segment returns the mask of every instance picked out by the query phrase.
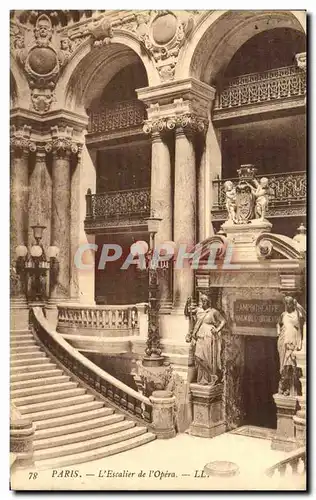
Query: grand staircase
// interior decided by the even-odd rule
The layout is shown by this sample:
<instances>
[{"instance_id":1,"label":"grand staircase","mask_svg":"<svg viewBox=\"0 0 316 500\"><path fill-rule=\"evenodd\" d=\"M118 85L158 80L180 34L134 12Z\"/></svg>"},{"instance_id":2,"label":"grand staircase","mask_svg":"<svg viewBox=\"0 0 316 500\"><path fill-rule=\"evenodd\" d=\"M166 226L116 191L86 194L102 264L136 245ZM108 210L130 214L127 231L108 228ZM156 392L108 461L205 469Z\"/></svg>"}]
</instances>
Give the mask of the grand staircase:
<instances>
[{"instance_id":1,"label":"grand staircase","mask_svg":"<svg viewBox=\"0 0 316 500\"><path fill-rule=\"evenodd\" d=\"M26 330L11 331L11 400L21 414L31 420L35 426L35 438L33 444L35 468L53 468L91 461L128 450L152 441L156 437L147 428L113 409L80 382L70 375L46 353L43 347L30 331Z\"/></svg>"}]
</instances>

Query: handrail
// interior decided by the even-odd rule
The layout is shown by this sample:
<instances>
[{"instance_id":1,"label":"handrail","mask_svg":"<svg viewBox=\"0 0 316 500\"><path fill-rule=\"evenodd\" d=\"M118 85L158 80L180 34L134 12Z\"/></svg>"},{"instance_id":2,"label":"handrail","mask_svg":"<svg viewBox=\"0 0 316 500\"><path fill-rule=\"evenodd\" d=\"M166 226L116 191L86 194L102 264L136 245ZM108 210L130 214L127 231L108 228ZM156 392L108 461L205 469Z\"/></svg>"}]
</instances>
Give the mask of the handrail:
<instances>
[{"instance_id":1,"label":"handrail","mask_svg":"<svg viewBox=\"0 0 316 500\"><path fill-rule=\"evenodd\" d=\"M287 457L270 467L266 470L265 475L270 476L268 477L273 477L276 472L279 472L281 476L285 475L287 471L288 464L292 470L292 474L299 473L298 468L300 461L304 462L303 463L304 469L305 472L306 466L306 447L300 447L290 453Z\"/></svg>"},{"instance_id":2,"label":"handrail","mask_svg":"<svg viewBox=\"0 0 316 500\"><path fill-rule=\"evenodd\" d=\"M76 376L82 380L96 391L117 405L123 410L147 422L151 423L152 419L152 404L149 399L117 379L96 365L71 346L61 335L51 328L40 307L32 307L31 314L32 325L39 338L52 354Z\"/></svg>"}]
</instances>

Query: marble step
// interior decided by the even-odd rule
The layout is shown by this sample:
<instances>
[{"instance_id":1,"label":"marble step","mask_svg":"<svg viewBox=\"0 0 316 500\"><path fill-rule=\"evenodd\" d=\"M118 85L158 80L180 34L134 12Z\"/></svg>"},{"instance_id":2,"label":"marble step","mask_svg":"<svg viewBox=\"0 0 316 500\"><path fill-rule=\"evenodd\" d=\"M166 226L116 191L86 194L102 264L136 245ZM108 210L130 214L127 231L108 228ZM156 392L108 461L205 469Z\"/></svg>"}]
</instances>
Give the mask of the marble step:
<instances>
[{"instance_id":1,"label":"marble step","mask_svg":"<svg viewBox=\"0 0 316 500\"><path fill-rule=\"evenodd\" d=\"M18 407L26 405L40 403L49 402L53 403L59 399L65 399L65 398L78 396L87 393L85 388L78 387L78 384L73 384L75 385L70 384L71 386L69 389L61 387L59 390L50 392L48 391L38 394L36 394L14 398L14 402Z\"/></svg>"},{"instance_id":2,"label":"marble step","mask_svg":"<svg viewBox=\"0 0 316 500\"><path fill-rule=\"evenodd\" d=\"M20 359L16 360L12 360L10 364L11 367L20 367L38 364L43 364L47 363L48 359L44 353L41 354L36 356L36 357Z\"/></svg>"},{"instance_id":3,"label":"marble step","mask_svg":"<svg viewBox=\"0 0 316 500\"><path fill-rule=\"evenodd\" d=\"M12 348L26 346L37 346L36 342L35 342L34 338L28 338L19 340L13 339L11 339L10 342L10 347Z\"/></svg>"},{"instance_id":4,"label":"marble step","mask_svg":"<svg viewBox=\"0 0 316 500\"><path fill-rule=\"evenodd\" d=\"M26 335L28 334L33 336L29 329L23 329L25 330L17 329L18 330L11 329L10 332L10 336L21 335Z\"/></svg>"},{"instance_id":5,"label":"marble step","mask_svg":"<svg viewBox=\"0 0 316 500\"><path fill-rule=\"evenodd\" d=\"M35 415L33 420L36 426L36 433L41 432L47 429L56 428L67 426L70 426L77 423L83 423L92 419L96 418L109 416L115 414L113 409L104 407L103 403L99 401L94 401L89 403L84 406L80 404L81 408L75 407L79 411L70 413L69 414L65 413L60 416L56 416L51 418L51 412L46 419L41 417L44 416L40 414L41 420L37 420L37 416Z\"/></svg>"},{"instance_id":6,"label":"marble step","mask_svg":"<svg viewBox=\"0 0 316 500\"><path fill-rule=\"evenodd\" d=\"M21 346L16 347L18 346L11 347L10 351L11 351L12 354L25 353L32 353L41 349L35 344L33 345Z\"/></svg>"},{"instance_id":7,"label":"marble step","mask_svg":"<svg viewBox=\"0 0 316 500\"><path fill-rule=\"evenodd\" d=\"M44 420L52 419L55 417L64 417L69 415L71 416L81 412L102 408L105 404L101 401L92 400L94 401L85 402L71 406L58 407L58 408L28 414L28 417L36 424L36 428L40 428L38 422Z\"/></svg>"},{"instance_id":8,"label":"marble step","mask_svg":"<svg viewBox=\"0 0 316 500\"><path fill-rule=\"evenodd\" d=\"M34 387L30 387L13 389L11 387L11 398L15 398L26 397L34 395L42 394L51 393L59 391L78 387L78 383L66 380L68 379L66 377L64 381L61 377L61 380L56 383L43 385L38 385Z\"/></svg>"},{"instance_id":9,"label":"marble step","mask_svg":"<svg viewBox=\"0 0 316 500\"><path fill-rule=\"evenodd\" d=\"M37 364L32 364L24 366L12 366L11 369L11 374L14 375L17 373L22 374L36 371L43 372L51 370L56 368L58 366L57 365L53 363L47 358L45 363L39 365Z\"/></svg>"},{"instance_id":10,"label":"marble step","mask_svg":"<svg viewBox=\"0 0 316 500\"><path fill-rule=\"evenodd\" d=\"M67 455L63 457L53 459L51 458L45 460L35 461L35 467L41 469L55 468L60 467L83 463L103 458L126 451L145 444L154 440L156 436L148 431L142 434L132 438L126 439L123 441L109 445L75 454Z\"/></svg>"},{"instance_id":11,"label":"marble step","mask_svg":"<svg viewBox=\"0 0 316 500\"><path fill-rule=\"evenodd\" d=\"M37 356L41 354L45 354L43 350L39 347L35 347L34 350L35 351L30 351L21 353L17 352L12 353L12 350L10 354L10 359L13 360L18 360L32 357L33 356Z\"/></svg>"},{"instance_id":12,"label":"marble step","mask_svg":"<svg viewBox=\"0 0 316 500\"><path fill-rule=\"evenodd\" d=\"M35 461L65 456L89 451L94 449L103 447L129 439L138 436L147 432L147 428L142 426L135 426L134 422L132 422L134 428L127 429L108 436L99 437L87 440L82 442L72 443L41 450L34 451L33 457Z\"/></svg>"},{"instance_id":13,"label":"marble step","mask_svg":"<svg viewBox=\"0 0 316 500\"><path fill-rule=\"evenodd\" d=\"M33 339L34 341L34 337L32 333L27 330L28 331L22 332L21 331L13 332L11 330L10 336L11 340L16 341L29 339Z\"/></svg>"},{"instance_id":14,"label":"marble step","mask_svg":"<svg viewBox=\"0 0 316 500\"><path fill-rule=\"evenodd\" d=\"M107 408L95 410L94 412L89 412L91 416L81 417L77 415L68 417L69 422L73 416L74 421L71 423L64 425L65 417L60 418L60 425L43 428L36 430L36 440L41 440L47 438L77 433L81 431L90 430L97 427L105 426L123 421L125 419L124 415L117 414L113 413L113 409ZM86 418L86 420L81 420L81 418ZM41 424L46 422L48 421L42 421ZM50 419L54 421L59 419ZM96 419L92 417L96 415Z\"/></svg>"},{"instance_id":15,"label":"marble step","mask_svg":"<svg viewBox=\"0 0 316 500\"><path fill-rule=\"evenodd\" d=\"M50 385L56 383L62 383L70 380L70 377L63 374L59 375L48 375L47 377L48 372L44 372L44 376L43 374L42 377L38 377L25 380L19 380L13 383L11 377L11 385L10 383L11 390L19 389L23 390L25 388L33 388L33 387ZM61 370L58 371L62 373Z\"/></svg>"},{"instance_id":16,"label":"marble step","mask_svg":"<svg viewBox=\"0 0 316 500\"><path fill-rule=\"evenodd\" d=\"M19 411L23 414L33 414L37 412L45 412L46 410L61 409L65 410L68 406L72 408L78 405L89 402L94 400L94 396L91 394L82 394L77 396L64 398L37 403L32 404L20 405L18 407ZM82 390L85 392L85 389Z\"/></svg>"},{"instance_id":17,"label":"marble step","mask_svg":"<svg viewBox=\"0 0 316 500\"><path fill-rule=\"evenodd\" d=\"M128 420L122 420L122 421L107 425L100 425L94 428L90 428L82 431L46 438L37 440L37 435L33 445L34 451L39 450L47 450L48 453L52 447L54 448L66 445L70 445L76 443L84 445L84 442L96 439L101 439L105 436L113 435L131 428L135 427L135 422Z\"/></svg>"}]
</instances>

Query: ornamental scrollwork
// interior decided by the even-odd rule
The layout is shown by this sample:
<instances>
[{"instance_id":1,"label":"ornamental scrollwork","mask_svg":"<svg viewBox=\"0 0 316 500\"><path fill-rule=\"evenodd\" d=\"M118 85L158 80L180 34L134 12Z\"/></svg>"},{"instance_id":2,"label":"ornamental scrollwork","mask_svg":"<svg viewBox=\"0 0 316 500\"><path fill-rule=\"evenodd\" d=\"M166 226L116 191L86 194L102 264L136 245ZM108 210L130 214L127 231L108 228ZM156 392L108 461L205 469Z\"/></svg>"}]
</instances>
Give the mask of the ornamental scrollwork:
<instances>
[{"instance_id":1,"label":"ornamental scrollwork","mask_svg":"<svg viewBox=\"0 0 316 500\"><path fill-rule=\"evenodd\" d=\"M148 134L159 133L170 131L175 129L180 128L187 132L205 133L208 126L208 122L204 119L191 113L187 113L182 115L166 117L159 118L145 121L143 128L144 133Z\"/></svg>"},{"instance_id":2,"label":"ornamental scrollwork","mask_svg":"<svg viewBox=\"0 0 316 500\"><path fill-rule=\"evenodd\" d=\"M14 154L17 158L23 155L27 155L31 152L36 152L36 146L35 142L30 139L31 131L31 126L24 125L21 129L17 129L14 125L11 127L10 142L10 148L11 154Z\"/></svg>"}]
</instances>

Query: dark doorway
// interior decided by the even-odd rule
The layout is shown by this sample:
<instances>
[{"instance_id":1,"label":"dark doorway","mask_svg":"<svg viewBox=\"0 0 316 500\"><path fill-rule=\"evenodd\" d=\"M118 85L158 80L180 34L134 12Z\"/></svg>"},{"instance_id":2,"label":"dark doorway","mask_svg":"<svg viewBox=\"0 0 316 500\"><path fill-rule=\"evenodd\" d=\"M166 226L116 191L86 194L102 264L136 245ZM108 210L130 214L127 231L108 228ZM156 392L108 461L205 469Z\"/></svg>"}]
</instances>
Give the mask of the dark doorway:
<instances>
[{"instance_id":1,"label":"dark doorway","mask_svg":"<svg viewBox=\"0 0 316 500\"><path fill-rule=\"evenodd\" d=\"M276 409L273 396L277 391L278 387L279 371L279 364L277 348L277 339L268 337L257 337L247 336L245 343L245 359L244 382L244 394L245 424L270 428L276 428Z\"/></svg>"}]
</instances>

